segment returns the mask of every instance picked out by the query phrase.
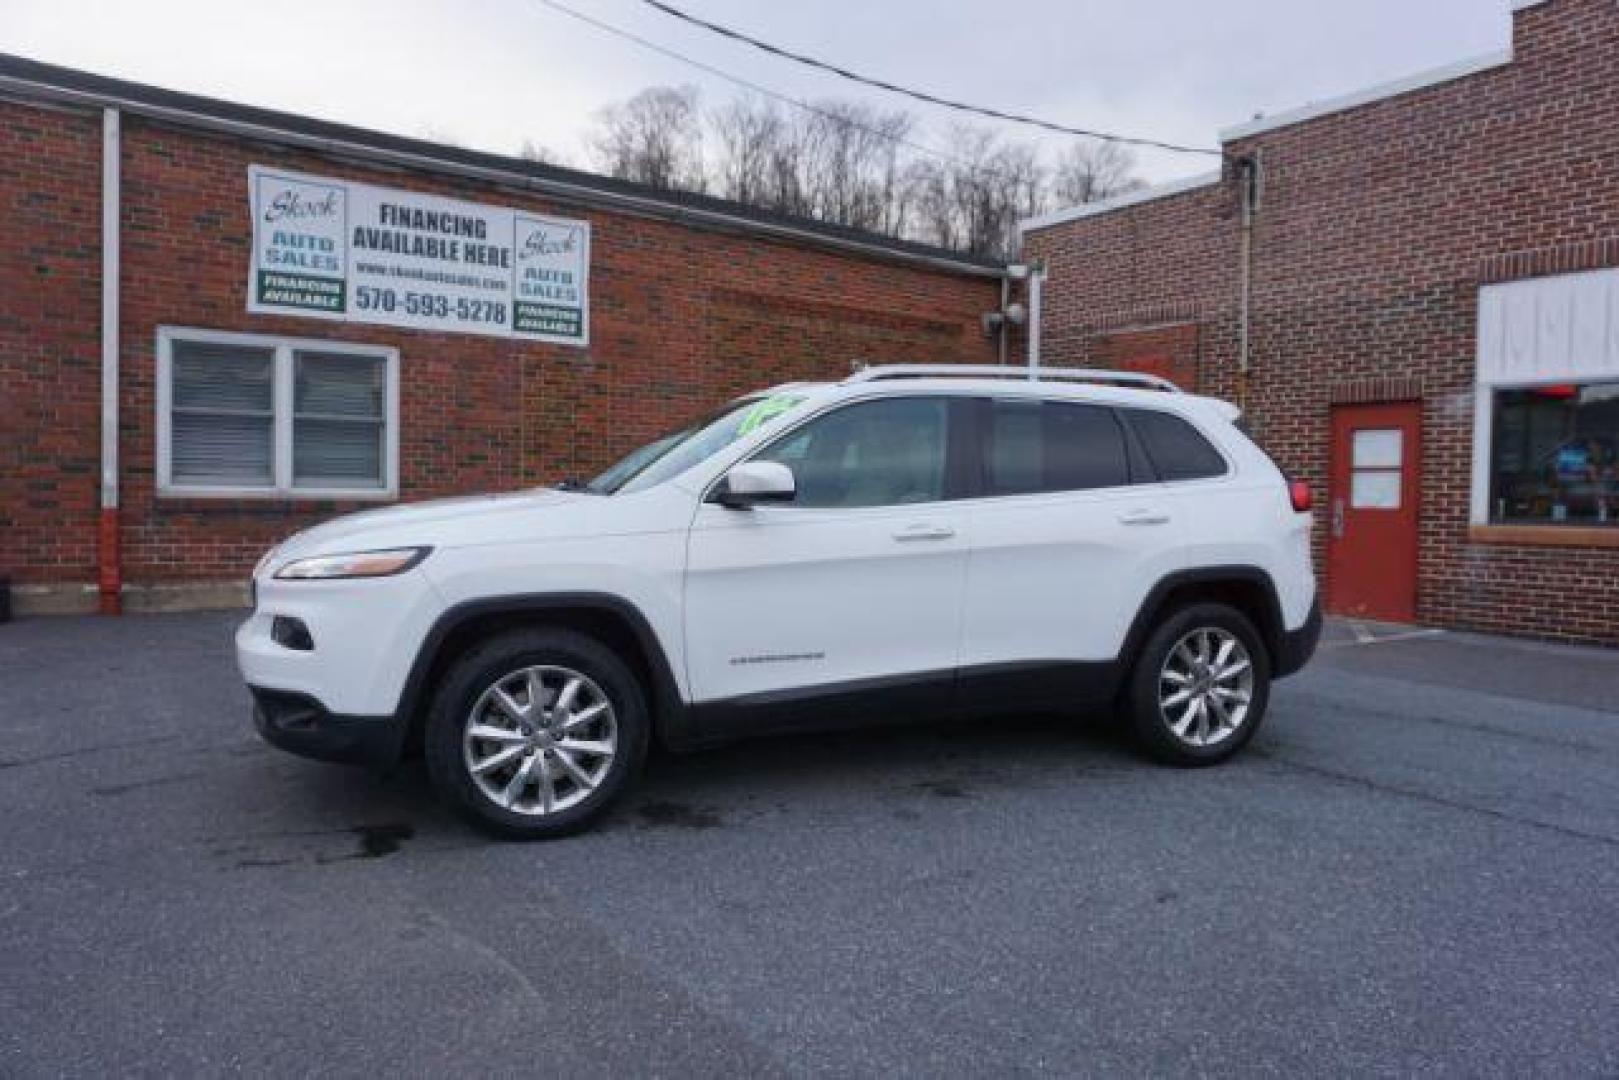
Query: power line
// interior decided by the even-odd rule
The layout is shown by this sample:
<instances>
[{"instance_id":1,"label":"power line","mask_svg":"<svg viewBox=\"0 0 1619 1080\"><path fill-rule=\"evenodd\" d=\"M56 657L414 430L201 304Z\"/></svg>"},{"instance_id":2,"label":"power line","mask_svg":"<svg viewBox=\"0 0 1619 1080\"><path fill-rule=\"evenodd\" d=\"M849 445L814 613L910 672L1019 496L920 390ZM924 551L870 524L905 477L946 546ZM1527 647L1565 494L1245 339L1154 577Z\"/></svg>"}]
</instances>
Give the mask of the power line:
<instances>
[{"instance_id":1,"label":"power line","mask_svg":"<svg viewBox=\"0 0 1619 1080\"><path fill-rule=\"evenodd\" d=\"M833 74L848 80L938 106L994 119L1037 127L1054 132L1121 144L1154 148L1177 153L1223 156L1222 151L1165 142L1153 139L1127 136L1074 127L1042 119L944 98L857 73L843 67L777 46L728 27L692 15L661 0L642 0L648 5L668 15L727 38L744 43L772 55Z\"/></svg>"},{"instance_id":2,"label":"power line","mask_svg":"<svg viewBox=\"0 0 1619 1080\"><path fill-rule=\"evenodd\" d=\"M971 172L999 175L996 170L917 142L771 89L690 57L626 30L569 7L555 0L538 0L542 5L605 32L633 42L645 48L769 98L816 115L831 122L847 126L906 147L916 152L941 159Z\"/></svg>"}]
</instances>

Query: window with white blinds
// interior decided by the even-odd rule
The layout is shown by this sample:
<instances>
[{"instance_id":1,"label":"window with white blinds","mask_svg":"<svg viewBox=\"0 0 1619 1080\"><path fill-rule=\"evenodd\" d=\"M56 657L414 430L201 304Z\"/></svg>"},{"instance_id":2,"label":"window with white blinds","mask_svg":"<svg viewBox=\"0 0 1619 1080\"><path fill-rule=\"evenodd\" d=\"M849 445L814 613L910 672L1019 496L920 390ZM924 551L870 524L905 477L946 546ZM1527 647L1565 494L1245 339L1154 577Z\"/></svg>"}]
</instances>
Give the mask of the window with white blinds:
<instances>
[{"instance_id":1,"label":"window with white blinds","mask_svg":"<svg viewBox=\"0 0 1619 1080\"><path fill-rule=\"evenodd\" d=\"M385 481L383 441L386 424L384 404L386 376L384 359L377 357L295 350L292 357L295 366L292 440L294 485L327 488L379 488Z\"/></svg>"},{"instance_id":2,"label":"window with white blinds","mask_svg":"<svg viewBox=\"0 0 1619 1080\"><path fill-rule=\"evenodd\" d=\"M192 341L175 342L171 362L171 476L178 485L274 486L274 350L257 347L237 347Z\"/></svg>"},{"instance_id":3,"label":"window with white blinds","mask_svg":"<svg viewBox=\"0 0 1619 1080\"><path fill-rule=\"evenodd\" d=\"M164 328L159 335L159 489L166 494L286 495L319 497L390 496L397 491L397 351L390 349L219 332Z\"/></svg>"}]
</instances>

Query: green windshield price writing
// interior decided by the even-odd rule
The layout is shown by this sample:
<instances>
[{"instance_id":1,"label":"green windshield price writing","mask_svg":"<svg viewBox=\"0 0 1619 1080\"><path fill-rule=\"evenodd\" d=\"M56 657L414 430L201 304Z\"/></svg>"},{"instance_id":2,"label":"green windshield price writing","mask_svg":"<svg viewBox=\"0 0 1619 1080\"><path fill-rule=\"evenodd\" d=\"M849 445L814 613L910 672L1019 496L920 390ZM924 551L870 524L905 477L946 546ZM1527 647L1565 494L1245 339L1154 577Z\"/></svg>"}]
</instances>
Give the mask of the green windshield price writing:
<instances>
[{"instance_id":1,"label":"green windshield price writing","mask_svg":"<svg viewBox=\"0 0 1619 1080\"><path fill-rule=\"evenodd\" d=\"M738 437L747 435L798 404L803 400L800 396L778 395L759 401L744 414L737 432Z\"/></svg>"}]
</instances>

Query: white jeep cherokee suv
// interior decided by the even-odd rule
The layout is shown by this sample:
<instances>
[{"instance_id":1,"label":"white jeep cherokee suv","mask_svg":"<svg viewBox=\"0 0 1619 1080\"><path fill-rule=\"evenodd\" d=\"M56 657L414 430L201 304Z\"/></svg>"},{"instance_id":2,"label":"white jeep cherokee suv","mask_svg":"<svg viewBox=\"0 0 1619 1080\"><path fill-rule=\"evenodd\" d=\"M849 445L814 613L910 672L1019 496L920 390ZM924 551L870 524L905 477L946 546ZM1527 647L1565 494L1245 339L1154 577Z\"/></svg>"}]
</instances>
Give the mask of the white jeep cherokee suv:
<instances>
[{"instance_id":1,"label":"white jeep cherokee suv","mask_svg":"<svg viewBox=\"0 0 1619 1080\"><path fill-rule=\"evenodd\" d=\"M1202 765L1228 758L1252 737L1266 710L1270 681L1298 670L1313 653L1321 626L1309 548L1309 497L1235 426L1236 409L1147 377L1120 373L941 366L872 367L838 384L791 384L739 400L696 424L640 448L588 484L432 502L354 514L295 535L263 558L254 575L255 609L235 638L260 733L275 745L313 757L387 765L420 747L438 791L483 825L508 836L547 837L582 827L627 788L654 737L679 749L761 733L887 718L1118 706L1145 751L1172 764Z\"/></svg>"}]
</instances>

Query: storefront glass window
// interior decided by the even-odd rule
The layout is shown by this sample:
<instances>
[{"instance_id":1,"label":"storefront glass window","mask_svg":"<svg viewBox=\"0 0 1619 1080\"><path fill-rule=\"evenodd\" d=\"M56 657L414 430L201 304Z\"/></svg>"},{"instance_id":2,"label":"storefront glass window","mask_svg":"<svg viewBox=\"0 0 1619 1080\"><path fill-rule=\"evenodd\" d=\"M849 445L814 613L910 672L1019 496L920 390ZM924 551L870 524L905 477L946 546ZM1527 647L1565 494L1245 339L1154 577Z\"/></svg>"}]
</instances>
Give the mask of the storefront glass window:
<instances>
[{"instance_id":1,"label":"storefront glass window","mask_svg":"<svg viewBox=\"0 0 1619 1080\"><path fill-rule=\"evenodd\" d=\"M1490 518L1495 523L1600 526L1619 525L1619 381L1506 389L1495 391L1491 464Z\"/></svg>"}]
</instances>

